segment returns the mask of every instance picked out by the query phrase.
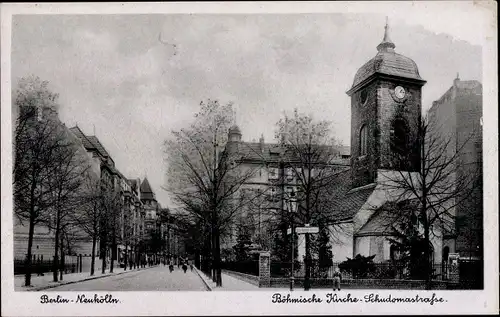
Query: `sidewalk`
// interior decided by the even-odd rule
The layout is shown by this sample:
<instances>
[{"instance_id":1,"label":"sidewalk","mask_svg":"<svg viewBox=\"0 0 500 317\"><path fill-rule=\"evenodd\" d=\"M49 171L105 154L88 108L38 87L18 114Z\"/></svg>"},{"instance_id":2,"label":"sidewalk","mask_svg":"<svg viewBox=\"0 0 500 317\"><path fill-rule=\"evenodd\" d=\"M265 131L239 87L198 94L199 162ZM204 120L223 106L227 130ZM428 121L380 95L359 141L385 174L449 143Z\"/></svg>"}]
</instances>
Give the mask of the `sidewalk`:
<instances>
[{"instance_id":1,"label":"sidewalk","mask_svg":"<svg viewBox=\"0 0 500 317\"><path fill-rule=\"evenodd\" d=\"M24 286L25 279L25 275L18 275L14 276L14 287L15 291L38 291L56 287L63 285L107 277L117 275L124 274L130 272L135 272L155 267L157 266L147 267L144 268L128 269L125 272L124 268L114 268L113 273L109 273L108 269L103 275L100 270L95 272L93 276L90 276L90 272L72 273L63 275L63 281L53 282L53 272L48 272L44 273L44 276L37 276L36 273L31 275L31 286Z\"/></svg>"},{"instance_id":2,"label":"sidewalk","mask_svg":"<svg viewBox=\"0 0 500 317\"><path fill-rule=\"evenodd\" d=\"M222 273L222 287L217 287L215 282L211 281L213 280L207 276L199 270L195 268L197 272L200 277L204 282L208 289L212 291L250 291L267 290L257 286L226 274Z\"/></svg>"}]
</instances>

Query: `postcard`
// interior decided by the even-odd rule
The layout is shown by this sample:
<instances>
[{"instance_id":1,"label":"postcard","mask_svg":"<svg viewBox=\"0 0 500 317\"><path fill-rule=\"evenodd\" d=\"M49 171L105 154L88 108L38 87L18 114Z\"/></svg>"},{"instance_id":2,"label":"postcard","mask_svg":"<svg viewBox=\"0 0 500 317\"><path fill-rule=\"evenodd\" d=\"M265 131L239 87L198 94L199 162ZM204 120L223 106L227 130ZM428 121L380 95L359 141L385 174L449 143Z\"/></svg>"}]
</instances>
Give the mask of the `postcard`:
<instances>
[{"instance_id":1,"label":"postcard","mask_svg":"<svg viewBox=\"0 0 500 317\"><path fill-rule=\"evenodd\" d=\"M465 314L498 312L498 156L497 41L496 2L490 1L353 2L69 3L1 4L2 140L2 316L107 315L206 315Z\"/></svg>"}]
</instances>

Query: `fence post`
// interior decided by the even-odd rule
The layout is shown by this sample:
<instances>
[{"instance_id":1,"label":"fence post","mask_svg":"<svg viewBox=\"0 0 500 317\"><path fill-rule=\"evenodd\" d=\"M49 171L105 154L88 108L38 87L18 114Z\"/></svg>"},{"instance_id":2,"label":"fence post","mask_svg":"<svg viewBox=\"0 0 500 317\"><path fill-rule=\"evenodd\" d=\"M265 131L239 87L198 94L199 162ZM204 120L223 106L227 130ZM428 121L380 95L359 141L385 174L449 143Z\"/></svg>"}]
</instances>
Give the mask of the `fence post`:
<instances>
[{"instance_id":1,"label":"fence post","mask_svg":"<svg viewBox=\"0 0 500 317\"><path fill-rule=\"evenodd\" d=\"M459 254L457 253L450 253L448 258L449 262L449 277L450 281L455 283L459 283Z\"/></svg>"},{"instance_id":2,"label":"fence post","mask_svg":"<svg viewBox=\"0 0 500 317\"><path fill-rule=\"evenodd\" d=\"M259 287L270 287L270 253L268 252L261 252L259 255Z\"/></svg>"}]
</instances>

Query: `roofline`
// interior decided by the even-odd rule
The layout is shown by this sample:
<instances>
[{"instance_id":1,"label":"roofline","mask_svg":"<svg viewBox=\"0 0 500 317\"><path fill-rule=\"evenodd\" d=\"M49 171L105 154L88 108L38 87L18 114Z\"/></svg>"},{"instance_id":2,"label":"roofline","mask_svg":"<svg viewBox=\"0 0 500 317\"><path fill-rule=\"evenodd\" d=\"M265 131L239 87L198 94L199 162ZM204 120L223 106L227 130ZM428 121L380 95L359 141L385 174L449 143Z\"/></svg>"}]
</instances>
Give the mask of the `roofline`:
<instances>
[{"instance_id":1,"label":"roofline","mask_svg":"<svg viewBox=\"0 0 500 317\"><path fill-rule=\"evenodd\" d=\"M68 129L74 134L71 130L76 128L80 132L84 139L85 138L93 147L91 148L86 148L84 145L84 148L90 151L90 150L94 150L98 151L94 143L90 141L87 135L76 125L76 126ZM83 146L83 141L82 144ZM78 136L77 137L78 139Z\"/></svg>"},{"instance_id":2,"label":"roofline","mask_svg":"<svg viewBox=\"0 0 500 317\"><path fill-rule=\"evenodd\" d=\"M374 73L361 82L354 86L349 89L346 93L349 96L376 79L396 79L400 81L412 84L416 84L422 86L427 82L426 80L407 77L387 74L379 72L374 72Z\"/></svg>"}]
</instances>

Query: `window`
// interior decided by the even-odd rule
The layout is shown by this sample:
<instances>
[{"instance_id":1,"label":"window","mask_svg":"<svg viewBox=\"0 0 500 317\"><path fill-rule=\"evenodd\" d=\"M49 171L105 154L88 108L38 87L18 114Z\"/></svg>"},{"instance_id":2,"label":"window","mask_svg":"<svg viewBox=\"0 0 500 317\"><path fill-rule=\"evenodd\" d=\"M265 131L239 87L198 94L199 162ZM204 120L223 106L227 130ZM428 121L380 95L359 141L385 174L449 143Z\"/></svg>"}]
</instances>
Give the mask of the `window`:
<instances>
[{"instance_id":1,"label":"window","mask_svg":"<svg viewBox=\"0 0 500 317\"><path fill-rule=\"evenodd\" d=\"M360 150L360 156L363 156L367 154L368 140L368 130L367 125L363 125L361 128L360 133L360 147L359 152Z\"/></svg>"},{"instance_id":2,"label":"window","mask_svg":"<svg viewBox=\"0 0 500 317\"><path fill-rule=\"evenodd\" d=\"M277 201L277 188L274 186L272 186L269 191L269 200L273 202Z\"/></svg>"},{"instance_id":3,"label":"window","mask_svg":"<svg viewBox=\"0 0 500 317\"><path fill-rule=\"evenodd\" d=\"M269 168L269 179L277 179L278 177L278 169L276 168Z\"/></svg>"},{"instance_id":4,"label":"window","mask_svg":"<svg viewBox=\"0 0 500 317\"><path fill-rule=\"evenodd\" d=\"M393 123L391 129L391 151L396 155L402 158L406 158L408 151L409 144L408 143L408 137L409 131L408 126L405 120L401 118L397 118Z\"/></svg>"},{"instance_id":5,"label":"window","mask_svg":"<svg viewBox=\"0 0 500 317\"><path fill-rule=\"evenodd\" d=\"M366 89L365 89L360 92L360 100L361 104L365 104L367 100L368 93Z\"/></svg>"},{"instance_id":6,"label":"window","mask_svg":"<svg viewBox=\"0 0 500 317\"><path fill-rule=\"evenodd\" d=\"M299 180L302 176L302 168L296 168L295 173L296 171L297 178L299 178Z\"/></svg>"}]
</instances>

